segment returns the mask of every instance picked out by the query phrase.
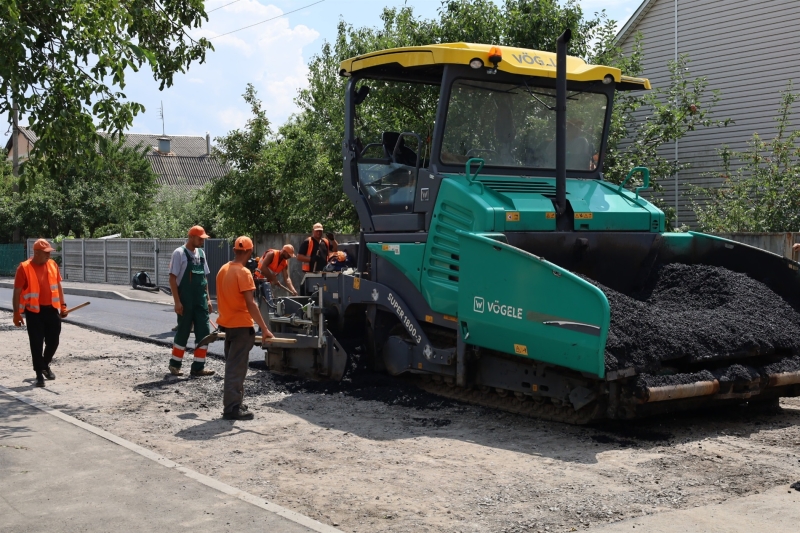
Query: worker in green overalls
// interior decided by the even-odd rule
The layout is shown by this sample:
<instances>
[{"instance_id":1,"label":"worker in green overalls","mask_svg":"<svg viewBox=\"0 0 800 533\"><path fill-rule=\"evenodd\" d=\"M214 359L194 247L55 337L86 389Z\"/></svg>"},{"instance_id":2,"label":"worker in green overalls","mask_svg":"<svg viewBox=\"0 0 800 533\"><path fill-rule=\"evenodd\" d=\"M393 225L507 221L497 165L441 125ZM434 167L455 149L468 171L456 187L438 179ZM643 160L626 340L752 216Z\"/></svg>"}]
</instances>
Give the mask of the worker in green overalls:
<instances>
[{"instance_id":1,"label":"worker in green overalls","mask_svg":"<svg viewBox=\"0 0 800 533\"><path fill-rule=\"evenodd\" d=\"M178 376L183 375L181 368L188 339L193 327L195 336L195 344L210 334L209 317L212 307L207 278L210 272L203 250L205 239L209 237L201 226L194 226L189 231L186 244L175 249L171 258L169 270L169 281L174 301L175 311L178 316L178 324L173 343L172 355L169 364L170 374ZM214 371L204 369L208 347L194 349L194 358L190 372L190 376L213 376Z\"/></svg>"}]
</instances>

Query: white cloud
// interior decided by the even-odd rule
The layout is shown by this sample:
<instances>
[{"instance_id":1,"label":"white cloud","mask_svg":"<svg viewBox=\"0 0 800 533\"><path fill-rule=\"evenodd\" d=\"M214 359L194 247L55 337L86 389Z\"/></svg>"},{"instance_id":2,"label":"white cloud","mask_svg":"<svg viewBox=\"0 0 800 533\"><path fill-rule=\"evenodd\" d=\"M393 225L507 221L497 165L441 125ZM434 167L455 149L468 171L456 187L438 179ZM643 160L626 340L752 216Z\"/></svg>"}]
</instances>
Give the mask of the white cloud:
<instances>
[{"instance_id":1,"label":"white cloud","mask_svg":"<svg viewBox=\"0 0 800 533\"><path fill-rule=\"evenodd\" d=\"M249 113L239 108L233 107L228 108L217 112L216 117L218 122L229 130L243 128L250 117Z\"/></svg>"},{"instance_id":2,"label":"white cloud","mask_svg":"<svg viewBox=\"0 0 800 533\"><path fill-rule=\"evenodd\" d=\"M303 24L292 25L289 18L278 18L238 32L222 35L227 32L283 14L277 6L262 4L255 0L242 0L236 3L209 13L209 20L202 28L192 33L194 38L205 37L210 39L216 51L208 53L205 65L191 65L187 77L176 77L175 86L162 93L155 92L151 76L136 76L136 82L132 82L129 96L145 104L148 109L146 114L137 118L132 131L148 131L161 128L158 112L159 102L163 98L168 133L191 134L195 130L211 130L213 137L224 134L230 129L243 127L250 115L249 107L242 98L247 82L254 85L270 121L277 128L297 109L293 101L299 90L307 85L307 56L303 54L304 48L319 38L320 32ZM225 4L228 0L212 0L205 5L208 11ZM139 88L146 96L138 96Z\"/></svg>"}]
</instances>

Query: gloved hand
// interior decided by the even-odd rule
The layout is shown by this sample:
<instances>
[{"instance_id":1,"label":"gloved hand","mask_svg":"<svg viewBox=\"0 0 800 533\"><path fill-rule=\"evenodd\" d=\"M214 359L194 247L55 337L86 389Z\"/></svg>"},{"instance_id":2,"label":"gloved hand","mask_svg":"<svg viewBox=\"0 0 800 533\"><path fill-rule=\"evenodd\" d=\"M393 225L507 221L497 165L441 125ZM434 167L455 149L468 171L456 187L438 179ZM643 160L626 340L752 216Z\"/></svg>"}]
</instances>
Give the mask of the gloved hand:
<instances>
[{"instance_id":1,"label":"gloved hand","mask_svg":"<svg viewBox=\"0 0 800 533\"><path fill-rule=\"evenodd\" d=\"M16 327L20 327L24 324L24 320L21 314L18 311L13 313L13 322Z\"/></svg>"},{"instance_id":2,"label":"gloved hand","mask_svg":"<svg viewBox=\"0 0 800 533\"><path fill-rule=\"evenodd\" d=\"M61 319L62 318L66 318L68 314L66 306L62 306L60 314Z\"/></svg>"}]
</instances>

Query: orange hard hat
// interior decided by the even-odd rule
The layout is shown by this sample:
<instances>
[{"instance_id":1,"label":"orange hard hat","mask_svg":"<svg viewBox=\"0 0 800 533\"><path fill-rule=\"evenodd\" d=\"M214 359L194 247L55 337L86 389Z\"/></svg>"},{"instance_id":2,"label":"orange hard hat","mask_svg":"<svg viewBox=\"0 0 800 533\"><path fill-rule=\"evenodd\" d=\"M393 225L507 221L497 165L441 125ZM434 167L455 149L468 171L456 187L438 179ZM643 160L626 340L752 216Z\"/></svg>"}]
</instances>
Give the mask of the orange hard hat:
<instances>
[{"instance_id":1,"label":"orange hard hat","mask_svg":"<svg viewBox=\"0 0 800 533\"><path fill-rule=\"evenodd\" d=\"M291 257L295 257L295 250L292 244L287 244L282 247L282 251L288 253L290 258Z\"/></svg>"}]
</instances>

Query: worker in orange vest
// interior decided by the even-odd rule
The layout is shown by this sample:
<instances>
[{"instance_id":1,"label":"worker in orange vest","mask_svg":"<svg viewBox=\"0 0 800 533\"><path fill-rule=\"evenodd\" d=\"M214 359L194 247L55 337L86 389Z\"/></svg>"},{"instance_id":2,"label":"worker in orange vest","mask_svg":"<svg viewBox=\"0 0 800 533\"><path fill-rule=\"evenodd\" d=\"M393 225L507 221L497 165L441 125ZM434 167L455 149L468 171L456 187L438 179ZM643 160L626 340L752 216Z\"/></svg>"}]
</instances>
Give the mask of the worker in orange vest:
<instances>
[{"instance_id":1,"label":"worker in orange vest","mask_svg":"<svg viewBox=\"0 0 800 533\"><path fill-rule=\"evenodd\" d=\"M35 243L33 257L20 264L16 272L12 300L15 304L13 319L15 327L21 327L27 320L27 328L33 365L36 376L36 387L45 387L44 379L55 380L55 375L49 367L59 344L61 328L61 319L67 316L59 267L49 256L54 250L46 239L38 239Z\"/></svg>"},{"instance_id":2,"label":"worker in orange vest","mask_svg":"<svg viewBox=\"0 0 800 533\"><path fill-rule=\"evenodd\" d=\"M298 251L297 258L303 264L302 268L304 272L321 272L327 263L329 255L338 250L338 245L331 232L324 237L323 236L324 229L322 223L316 223L313 227L311 236L301 244Z\"/></svg>"},{"instance_id":3,"label":"worker in orange vest","mask_svg":"<svg viewBox=\"0 0 800 533\"><path fill-rule=\"evenodd\" d=\"M294 247L290 244L285 244L281 250L269 249L263 254L255 273L256 280L264 280L265 282L260 283L261 289L261 293L267 302L271 304L272 300L272 296L271 285L279 286L288 292L293 296L297 296L297 292L293 285L289 272L288 263L289 259L295 257L295 252ZM284 284L279 283L277 275L282 274Z\"/></svg>"}]
</instances>

